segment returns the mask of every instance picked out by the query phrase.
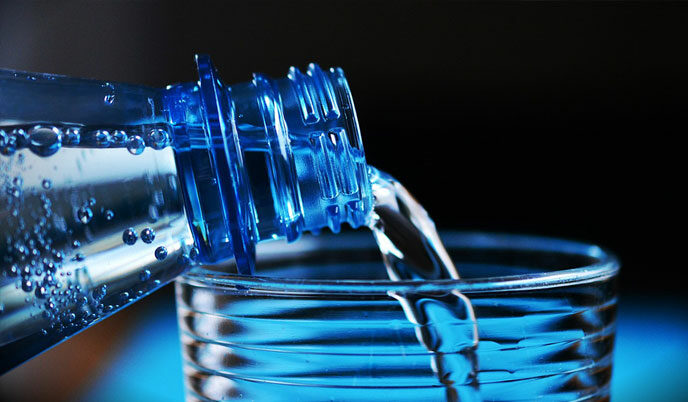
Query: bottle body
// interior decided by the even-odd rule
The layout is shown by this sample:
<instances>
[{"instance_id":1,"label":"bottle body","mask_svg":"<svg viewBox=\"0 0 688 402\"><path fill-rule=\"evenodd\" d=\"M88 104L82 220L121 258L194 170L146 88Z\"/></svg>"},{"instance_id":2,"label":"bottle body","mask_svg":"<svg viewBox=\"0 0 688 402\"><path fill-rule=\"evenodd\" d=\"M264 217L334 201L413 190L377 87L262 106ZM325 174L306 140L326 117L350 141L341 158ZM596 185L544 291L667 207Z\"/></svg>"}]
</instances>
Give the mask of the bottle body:
<instances>
[{"instance_id":1,"label":"bottle body","mask_svg":"<svg viewBox=\"0 0 688 402\"><path fill-rule=\"evenodd\" d=\"M287 78L276 80L257 74L251 82L230 86L223 85L208 57L196 56L200 80L159 89L42 74L34 74L0 70L0 263L0 374L164 285L186 270L193 262L214 263L235 257L240 274L253 273L254 247L258 241L283 238L293 241L304 231L316 232L326 227L337 232L343 222L355 227L364 225L373 206L369 179L349 87L340 69L325 71L312 64L305 74L292 67Z\"/></svg>"},{"instance_id":2,"label":"bottle body","mask_svg":"<svg viewBox=\"0 0 688 402\"><path fill-rule=\"evenodd\" d=\"M52 76L0 72L0 213L0 373L5 371L162 286L181 273L186 267L183 261L193 244L184 213L173 150L163 139L166 126L162 113L156 107L158 91L145 88ZM162 246L168 255L159 260L162 252L155 252ZM136 235L127 237L130 227Z\"/></svg>"}]
</instances>

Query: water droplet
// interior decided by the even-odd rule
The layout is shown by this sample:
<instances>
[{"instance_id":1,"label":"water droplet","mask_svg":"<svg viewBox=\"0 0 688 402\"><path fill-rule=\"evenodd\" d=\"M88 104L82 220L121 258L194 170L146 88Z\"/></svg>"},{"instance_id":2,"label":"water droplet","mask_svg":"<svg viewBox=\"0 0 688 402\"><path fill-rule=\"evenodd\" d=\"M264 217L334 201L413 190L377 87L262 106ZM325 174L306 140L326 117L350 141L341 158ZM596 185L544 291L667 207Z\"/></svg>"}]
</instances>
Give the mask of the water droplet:
<instances>
[{"instance_id":1,"label":"water droplet","mask_svg":"<svg viewBox=\"0 0 688 402\"><path fill-rule=\"evenodd\" d=\"M156 234L154 230L150 228L145 228L141 233L141 237L142 241L149 244L153 242L155 238Z\"/></svg>"},{"instance_id":2,"label":"water droplet","mask_svg":"<svg viewBox=\"0 0 688 402\"><path fill-rule=\"evenodd\" d=\"M158 260L162 261L163 260L167 257L168 253L167 249L163 246L159 246L155 251L155 256Z\"/></svg>"},{"instance_id":3,"label":"water droplet","mask_svg":"<svg viewBox=\"0 0 688 402\"><path fill-rule=\"evenodd\" d=\"M128 228L123 232L122 239L125 244L132 245L136 243L138 236L137 232L132 228Z\"/></svg>"},{"instance_id":4,"label":"water droplet","mask_svg":"<svg viewBox=\"0 0 688 402\"><path fill-rule=\"evenodd\" d=\"M147 269L141 272L139 276L140 280L143 282L147 281L149 278L150 280L151 272ZM157 255L156 256L157 258ZM164 257L163 258L164 260Z\"/></svg>"},{"instance_id":5,"label":"water droplet","mask_svg":"<svg viewBox=\"0 0 688 402\"><path fill-rule=\"evenodd\" d=\"M77 211L77 217L79 221L83 224L88 224L91 220L93 217L93 213L91 209L87 206L81 206Z\"/></svg>"},{"instance_id":6,"label":"water droplet","mask_svg":"<svg viewBox=\"0 0 688 402\"><path fill-rule=\"evenodd\" d=\"M151 147L157 150L161 150L167 146L169 142L169 135L166 130L160 129L154 129L150 131L148 137L148 141Z\"/></svg>"},{"instance_id":7,"label":"water droplet","mask_svg":"<svg viewBox=\"0 0 688 402\"><path fill-rule=\"evenodd\" d=\"M114 217L114 213L113 211L108 209L109 210L106 210L104 214L106 219L106 220L111 221Z\"/></svg>"},{"instance_id":8,"label":"water droplet","mask_svg":"<svg viewBox=\"0 0 688 402\"><path fill-rule=\"evenodd\" d=\"M115 130L112 135L112 142L118 145L124 145L127 141L127 135L125 131L121 130Z\"/></svg>"},{"instance_id":9,"label":"water droplet","mask_svg":"<svg viewBox=\"0 0 688 402\"><path fill-rule=\"evenodd\" d=\"M97 130L94 135L95 142L98 147L103 147L103 148L107 147L111 144L112 138L108 130Z\"/></svg>"},{"instance_id":10,"label":"water droplet","mask_svg":"<svg viewBox=\"0 0 688 402\"><path fill-rule=\"evenodd\" d=\"M56 153L62 147L62 132L58 127L52 126L35 125L29 132L29 148L37 155L44 157L50 156Z\"/></svg>"},{"instance_id":11,"label":"water droplet","mask_svg":"<svg viewBox=\"0 0 688 402\"><path fill-rule=\"evenodd\" d=\"M72 248L75 249L79 248L81 245L80 241L78 240L73 240L71 244Z\"/></svg>"},{"instance_id":12,"label":"water droplet","mask_svg":"<svg viewBox=\"0 0 688 402\"><path fill-rule=\"evenodd\" d=\"M42 182L42 187L47 190L51 189L52 188L52 184L51 180L47 179L44 179Z\"/></svg>"},{"instance_id":13,"label":"water droplet","mask_svg":"<svg viewBox=\"0 0 688 402\"><path fill-rule=\"evenodd\" d=\"M88 205L91 206L95 206L96 202L96 199L94 197L90 197L88 200Z\"/></svg>"},{"instance_id":14,"label":"water droplet","mask_svg":"<svg viewBox=\"0 0 688 402\"><path fill-rule=\"evenodd\" d=\"M65 132L65 136L64 141L65 145L79 145L80 143L81 138L80 133L80 129L76 127L69 127Z\"/></svg>"},{"instance_id":15,"label":"water droplet","mask_svg":"<svg viewBox=\"0 0 688 402\"><path fill-rule=\"evenodd\" d=\"M83 261L85 259L85 255L81 253L77 253L72 259L72 260L77 261Z\"/></svg>"}]
</instances>

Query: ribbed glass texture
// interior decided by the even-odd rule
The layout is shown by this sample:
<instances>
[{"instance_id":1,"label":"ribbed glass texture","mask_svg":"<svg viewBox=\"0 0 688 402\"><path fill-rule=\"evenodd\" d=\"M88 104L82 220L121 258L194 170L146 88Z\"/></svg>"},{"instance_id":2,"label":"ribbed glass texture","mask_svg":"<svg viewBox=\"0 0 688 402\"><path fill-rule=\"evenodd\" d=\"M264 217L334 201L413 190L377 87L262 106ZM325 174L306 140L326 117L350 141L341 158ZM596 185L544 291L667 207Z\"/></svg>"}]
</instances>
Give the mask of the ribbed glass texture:
<instances>
[{"instance_id":1,"label":"ribbed glass texture","mask_svg":"<svg viewBox=\"0 0 688 402\"><path fill-rule=\"evenodd\" d=\"M268 242L259 252L258 274L266 277L241 277L194 269L177 280L176 289L188 400L353 401L442 401L447 400L528 401L544 398L548 400L608 400L615 329L617 261L596 246L546 238L473 233L444 235L445 242L464 279L458 280L389 282L372 238L364 235L304 239L286 250ZM462 373L446 373L456 379L453 394L438 380L431 353L417 341L416 330L432 331L440 337L470 322L433 322L431 328L421 328L407 320L397 295L404 295L406 300L432 300L457 290L469 298L476 314L479 337L477 352L479 385L477 395L461 381ZM447 342L440 349L446 359L465 351L464 346Z\"/></svg>"}]
</instances>

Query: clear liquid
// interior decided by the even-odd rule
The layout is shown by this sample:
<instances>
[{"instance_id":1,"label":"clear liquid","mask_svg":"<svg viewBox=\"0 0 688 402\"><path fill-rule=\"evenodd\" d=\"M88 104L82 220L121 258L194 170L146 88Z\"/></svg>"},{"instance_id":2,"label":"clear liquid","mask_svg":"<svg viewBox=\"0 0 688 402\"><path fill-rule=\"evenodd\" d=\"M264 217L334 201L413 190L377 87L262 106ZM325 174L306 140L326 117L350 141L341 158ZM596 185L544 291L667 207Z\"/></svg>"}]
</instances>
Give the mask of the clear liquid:
<instances>
[{"instance_id":1,"label":"clear liquid","mask_svg":"<svg viewBox=\"0 0 688 402\"><path fill-rule=\"evenodd\" d=\"M48 124L33 123L0 126L2 138L0 164L0 265L0 373L5 371L120 309L173 279L184 270L192 242L182 204L173 153L165 130L157 125L91 127L82 125ZM136 233L135 239L126 236L130 227Z\"/></svg>"},{"instance_id":2,"label":"clear liquid","mask_svg":"<svg viewBox=\"0 0 688 402\"><path fill-rule=\"evenodd\" d=\"M388 276L391 280L426 280L459 279L459 273L446 250L429 215L401 183L383 172L371 168L373 193L375 198L374 211L369 227L372 231L382 255ZM399 301L409 322L417 325L416 334L418 340L431 354L431 365L440 383L446 387L446 401L480 400L478 393L476 348L478 344L478 334L472 305L464 295L456 291L439 296L431 297L427 295L408 295L390 292L391 296ZM445 354L446 345L451 345L451 353Z\"/></svg>"},{"instance_id":3,"label":"clear liquid","mask_svg":"<svg viewBox=\"0 0 688 402\"><path fill-rule=\"evenodd\" d=\"M176 281L177 307L182 344L187 400L266 401L367 401L439 401L447 399L447 386L439 381L432 364L435 354L418 339L419 326L408 319L408 309L385 287L375 285L388 279L376 245L366 233L328 237L307 237L288 246L282 243L262 244L258 247L257 271L263 278L224 277L195 268ZM479 397L486 401L594 401L609 401L609 383L611 372L616 300L615 279L608 277L557 286L496 292L475 291L465 293L474 308L480 337L477 349ZM464 279L540 273L595 264L597 259L588 255L590 248L545 240L483 234L447 235L446 244ZM437 299L453 287L446 284L424 285L403 286L407 298ZM442 334L470 334L466 320L436 319L425 327ZM462 401L470 387L453 385ZM451 338L446 338L440 350L452 350ZM470 363L456 370L456 374L472 371ZM456 360L454 369L467 359Z\"/></svg>"}]
</instances>

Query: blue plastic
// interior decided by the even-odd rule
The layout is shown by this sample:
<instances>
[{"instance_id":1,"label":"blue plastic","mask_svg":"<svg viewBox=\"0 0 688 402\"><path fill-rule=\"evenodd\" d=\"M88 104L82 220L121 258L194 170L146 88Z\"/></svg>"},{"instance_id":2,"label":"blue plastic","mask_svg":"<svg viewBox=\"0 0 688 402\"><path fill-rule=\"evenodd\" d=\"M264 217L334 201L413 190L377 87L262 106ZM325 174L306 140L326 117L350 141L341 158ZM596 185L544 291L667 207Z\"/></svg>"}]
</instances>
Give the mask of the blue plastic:
<instances>
[{"instance_id":1,"label":"blue plastic","mask_svg":"<svg viewBox=\"0 0 688 402\"><path fill-rule=\"evenodd\" d=\"M187 215L203 263L215 263L234 256L245 275L253 272L256 243L262 240L283 238L292 241L305 231L318 231L326 227L337 233L344 221L355 227L366 224L372 205L370 183L356 116L348 84L341 69L332 67L327 73L312 63L305 74L292 67L287 78L273 80L261 74L255 74L251 82L226 87L219 78L208 56L198 55L196 59L199 75L199 83L168 86L164 99L173 133L177 164L182 177Z\"/></svg>"},{"instance_id":2,"label":"blue plastic","mask_svg":"<svg viewBox=\"0 0 688 402\"><path fill-rule=\"evenodd\" d=\"M345 222L356 228L368 222L372 208L371 185L349 88L341 69L322 70L312 63L305 74L292 67L286 78L272 79L256 73L251 81L227 87L219 78L208 56L196 56L199 81L158 88L0 69L0 306L0 374L143 297L185 272L191 260L214 264L235 257L240 274L252 274L257 242L282 238L293 241L306 231L317 232L327 227L336 233Z\"/></svg>"}]
</instances>

